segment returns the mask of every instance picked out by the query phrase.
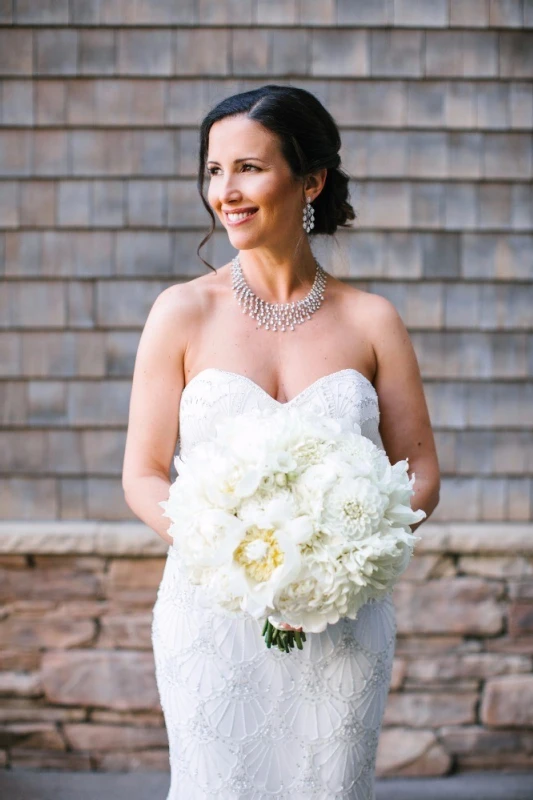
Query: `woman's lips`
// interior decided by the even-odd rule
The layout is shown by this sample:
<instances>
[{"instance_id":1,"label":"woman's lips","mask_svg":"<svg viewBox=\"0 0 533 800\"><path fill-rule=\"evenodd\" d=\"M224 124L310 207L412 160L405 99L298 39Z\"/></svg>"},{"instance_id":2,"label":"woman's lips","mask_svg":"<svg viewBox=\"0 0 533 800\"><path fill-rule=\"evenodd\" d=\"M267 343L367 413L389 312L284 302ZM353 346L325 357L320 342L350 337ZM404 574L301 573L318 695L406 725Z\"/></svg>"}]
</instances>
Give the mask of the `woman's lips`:
<instances>
[{"instance_id":1,"label":"woman's lips","mask_svg":"<svg viewBox=\"0 0 533 800\"><path fill-rule=\"evenodd\" d=\"M232 227L238 226L243 224L247 222L253 218L257 214L257 209L241 219L234 220L234 221L230 220L228 213L224 211L227 224Z\"/></svg>"}]
</instances>

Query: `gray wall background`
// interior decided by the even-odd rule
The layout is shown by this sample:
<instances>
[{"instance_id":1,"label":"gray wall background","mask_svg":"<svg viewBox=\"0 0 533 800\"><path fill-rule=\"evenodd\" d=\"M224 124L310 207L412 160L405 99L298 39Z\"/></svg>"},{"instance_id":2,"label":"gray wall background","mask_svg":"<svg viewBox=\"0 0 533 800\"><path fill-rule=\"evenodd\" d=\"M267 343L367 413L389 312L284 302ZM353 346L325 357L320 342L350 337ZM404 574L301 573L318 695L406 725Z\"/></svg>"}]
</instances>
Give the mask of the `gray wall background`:
<instances>
[{"instance_id":1,"label":"gray wall background","mask_svg":"<svg viewBox=\"0 0 533 800\"><path fill-rule=\"evenodd\" d=\"M340 278L392 299L409 328L422 371L443 474L442 500L433 520L531 520L533 500L533 200L532 181L533 75L533 2L529 0L163 0L0 0L0 365L0 514L3 519L131 519L123 499L120 479L134 357L144 321L158 292L205 271L194 252L209 223L195 188L198 124L205 110L224 96L269 82L294 83L317 94L341 126L343 164L353 177L352 199L360 218L353 232L338 234L336 246L319 244L317 252ZM217 267L233 254L222 230L203 253Z\"/></svg>"}]
</instances>

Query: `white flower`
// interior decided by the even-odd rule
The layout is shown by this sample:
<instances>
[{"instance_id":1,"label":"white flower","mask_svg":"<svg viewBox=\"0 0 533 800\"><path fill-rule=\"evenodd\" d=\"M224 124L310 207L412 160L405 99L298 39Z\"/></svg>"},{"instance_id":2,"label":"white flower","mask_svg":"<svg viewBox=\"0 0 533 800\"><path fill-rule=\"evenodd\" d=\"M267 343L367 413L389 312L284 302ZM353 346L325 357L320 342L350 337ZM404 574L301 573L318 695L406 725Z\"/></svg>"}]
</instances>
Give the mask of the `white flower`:
<instances>
[{"instance_id":1,"label":"white flower","mask_svg":"<svg viewBox=\"0 0 533 800\"><path fill-rule=\"evenodd\" d=\"M365 478L358 477L354 479L341 479L327 494L324 501L324 507L321 520L321 527L337 539L344 540L346 547L353 548L353 543L371 535L375 530L379 529L386 505L386 499L371 481Z\"/></svg>"}]
</instances>

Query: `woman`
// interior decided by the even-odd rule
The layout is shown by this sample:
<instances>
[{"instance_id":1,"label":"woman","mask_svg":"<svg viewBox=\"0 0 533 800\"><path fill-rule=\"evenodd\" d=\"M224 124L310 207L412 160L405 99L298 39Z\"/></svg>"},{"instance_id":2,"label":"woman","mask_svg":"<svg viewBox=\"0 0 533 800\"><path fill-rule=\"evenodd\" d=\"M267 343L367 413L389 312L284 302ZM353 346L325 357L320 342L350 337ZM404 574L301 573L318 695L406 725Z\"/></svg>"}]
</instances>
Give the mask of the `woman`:
<instances>
[{"instance_id":1,"label":"woman","mask_svg":"<svg viewBox=\"0 0 533 800\"><path fill-rule=\"evenodd\" d=\"M413 506L430 514L438 503L439 472L435 446L416 358L404 325L390 301L339 282L316 262L309 243L313 234L331 235L355 216L348 199L348 178L339 168L340 135L334 120L314 96L298 88L269 85L222 100L203 120L200 137L199 190L214 225L215 213L239 255L229 264L190 282L169 287L154 302L139 344L133 380L123 477L124 495L132 511L171 545L153 616L153 641L158 685L170 743L171 785L168 800L289 798L344 798L373 799L376 749L390 679L396 632L392 596L365 604L355 621L343 618L320 634L308 634L304 649L286 653L266 648L258 622L249 616L237 619L213 612L199 588L186 581L158 502L168 498L170 466L178 438L182 459L197 442L207 438L218 415L287 404L351 420L395 461L408 457L416 478ZM279 304L295 303L285 315ZM207 199L203 195L204 178L209 180Z\"/></svg>"}]
</instances>

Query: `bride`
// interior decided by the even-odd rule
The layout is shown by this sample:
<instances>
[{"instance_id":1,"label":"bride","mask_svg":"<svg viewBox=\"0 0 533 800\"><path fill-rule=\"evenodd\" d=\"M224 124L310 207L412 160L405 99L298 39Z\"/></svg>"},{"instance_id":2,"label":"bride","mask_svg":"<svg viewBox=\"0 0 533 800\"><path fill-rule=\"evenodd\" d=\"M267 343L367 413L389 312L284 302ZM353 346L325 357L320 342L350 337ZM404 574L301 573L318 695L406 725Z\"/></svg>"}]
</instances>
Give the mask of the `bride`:
<instances>
[{"instance_id":1,"label":"bride","mask_svg":"<svg viewBox=\"0 0 533 800\"><path fill-rule=\"evenodd\" d=\"M211 609L201 588L187 582L158 502L168 499L171 465L177 445L183 460L195 444L209 437L218 416L286 404L354 422L395 462L407 457L416 478L413 508L422 508L429 517L439 501L439 466L419 369L406 328L390 301L335 279L315 258L309 242L316 233L329 236L356 216L349 202L347 175L340 169L340 135L333 118L313 94L291 86L269 85L225 99L209 112L201 125L198 186L213 223L198 252L213 233L216 214L237 253L230 263L199 278L167 288L155 299L141 336L134 370L123 472L125 498L132 511L170 545L153 613L152 637L158 687L169 740L171 779L168 800L264 798L373 800L376 751L390 680L396 633L393 597L366 602L354 621L344 617L321 633L308 634L304 649L285 653L265 647L259 622L248 615L233 619Z\"/></svg>"}]
</instances>

